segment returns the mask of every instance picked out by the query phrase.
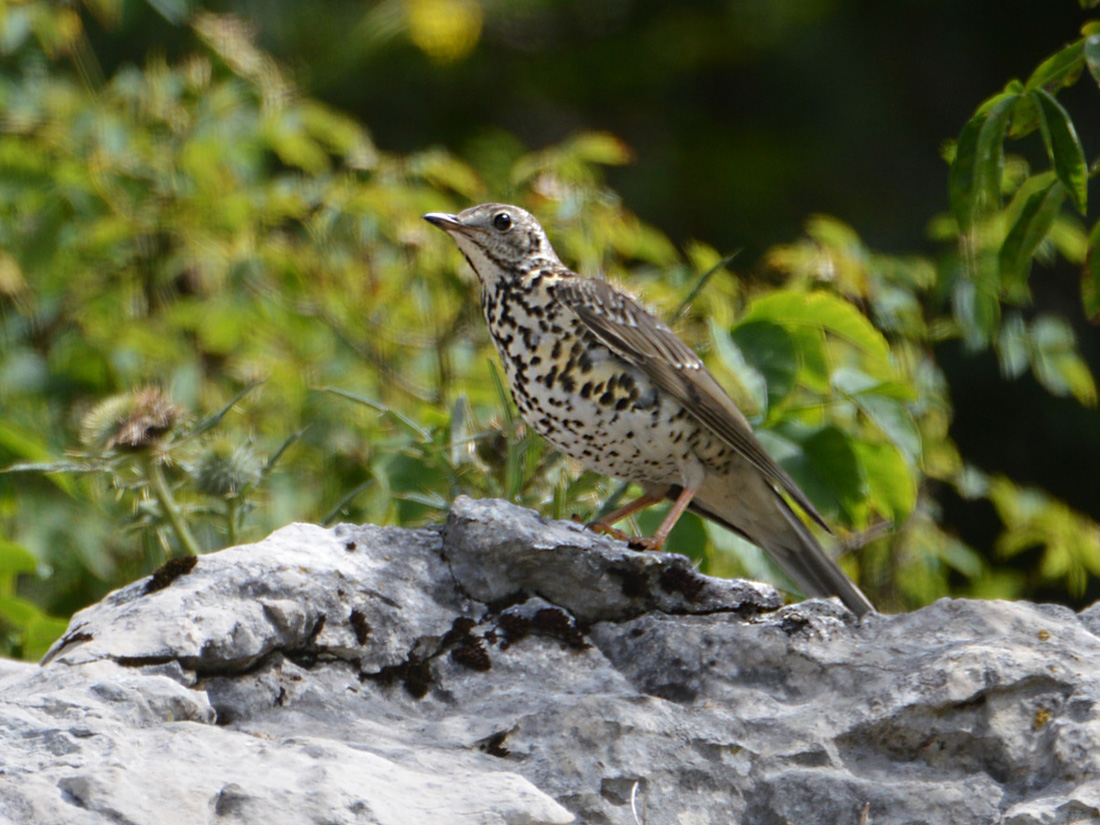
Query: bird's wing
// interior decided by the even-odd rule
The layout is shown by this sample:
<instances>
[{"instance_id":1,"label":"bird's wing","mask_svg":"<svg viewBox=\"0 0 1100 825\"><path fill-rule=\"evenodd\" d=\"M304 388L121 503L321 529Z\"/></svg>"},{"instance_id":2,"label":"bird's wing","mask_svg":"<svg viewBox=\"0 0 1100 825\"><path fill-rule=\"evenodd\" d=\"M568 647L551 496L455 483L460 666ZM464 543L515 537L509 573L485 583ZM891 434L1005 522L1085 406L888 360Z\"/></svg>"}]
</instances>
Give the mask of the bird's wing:
<instances>
[{"instance_id":1,"label":"bird's wing","mask_svg":"<svg viewBox=\"0 0 1100 825\"><path fill-rule=\"evenodd\" d=\"M823 528L830 530L823 518L794 481L764 449L753 433L748 421L694 352L665 325L629 296L617 291L605 281L577 276L560 280L554 287L554 298L574 313L595 337L620 357L646 374L658 388L670 394L682 404L694 418L743 456L768 479L784 491Z\"/></svg>"}]
</instances>

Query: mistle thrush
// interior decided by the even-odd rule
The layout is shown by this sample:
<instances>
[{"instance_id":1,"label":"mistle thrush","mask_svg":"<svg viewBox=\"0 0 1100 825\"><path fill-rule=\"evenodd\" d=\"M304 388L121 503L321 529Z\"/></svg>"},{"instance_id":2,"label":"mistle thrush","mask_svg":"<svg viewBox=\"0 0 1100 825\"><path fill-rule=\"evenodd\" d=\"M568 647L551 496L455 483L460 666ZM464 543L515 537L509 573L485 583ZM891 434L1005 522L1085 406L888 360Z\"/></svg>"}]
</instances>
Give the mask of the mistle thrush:
<instances>
[{"instance_id":1,"label":"mistle thrush","mask_svg":"<svg viewBox=\"0 0 1100 825\"><path fill-rule=\"evenodd\" d=\"M829 527L800 488L763 448L746 419L692 349L636 301L602 280L579 276L562 265L539 222L525 210L506 204L483 204L457 214L429 213L423 218L451 235L479 278L484 313L518 407L528 424L566 455L597 472L640 484L643 496L609 515L599 527L607 528L616 521L667 498L675 503L654 536L637 543L658 550L686 508L723 525L765 550L806 596L837 596L858 616L874 610L872 604L823 549L781 494L785 494L825 530Z\"/></svg>"}]
</instances>

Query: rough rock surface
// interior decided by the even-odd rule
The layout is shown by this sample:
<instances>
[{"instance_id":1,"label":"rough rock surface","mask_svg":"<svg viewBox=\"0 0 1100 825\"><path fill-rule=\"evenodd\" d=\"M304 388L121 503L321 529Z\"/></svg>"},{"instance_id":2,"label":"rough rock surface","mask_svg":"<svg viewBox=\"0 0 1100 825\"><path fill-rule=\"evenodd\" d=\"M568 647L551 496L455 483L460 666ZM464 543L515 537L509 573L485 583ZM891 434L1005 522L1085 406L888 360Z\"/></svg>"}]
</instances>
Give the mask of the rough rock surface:
<instances>
[{"instance_id":1,"label":"rough rock surface","mask_svg":"<svg viewBox=\"0 0 1100 825\"><path fill-rule=\"evenodd\" d=\"M416 823L673 823L680 825L731 823L1070 823L1100 817L1100 607L1078 614L1061 607L945 600L912 614L855 620L833 600L785 606L767 585L702 578L681 556L633 553L622 544L498 501L458 500L444 526L425 529L289 526L257 544L228 549L135 583L81 612L41 666L0 667L0 823Z\"/></svg>"}]
</instances>

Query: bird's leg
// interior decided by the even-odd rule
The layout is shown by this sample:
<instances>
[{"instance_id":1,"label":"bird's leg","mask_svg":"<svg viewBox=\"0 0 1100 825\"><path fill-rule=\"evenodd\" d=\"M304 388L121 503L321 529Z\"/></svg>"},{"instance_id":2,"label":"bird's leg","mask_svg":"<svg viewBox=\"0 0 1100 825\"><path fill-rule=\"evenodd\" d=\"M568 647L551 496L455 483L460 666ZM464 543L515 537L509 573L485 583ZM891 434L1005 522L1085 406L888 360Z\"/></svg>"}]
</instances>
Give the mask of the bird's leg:
<instances>
[{"instance_id":1,"label":"bird's leg","mask_svg":"<svg viewBox=\"0 0 1100 825\"><path fill-rule=\"evenodd\" d=\"M663 497L649 493L644 494L628 504L621 507L608 514L602 519L588 523L586 527L596 532L612 536L612 537L629 543L637 540L637 539L613 527L613 524L663 500Z\"/></svg>"},{"instance_id":2,"label":"bird's leg","mask_svg":"<svg viewBox=\"0 0 1100 825\"><path fill-rule=\"evenodd\" d=\"M661 525L652 537L633 540L632 545L645 550L660 551L671 531L689 505L697 492L697 488L685 487L680 493Z\"/></svg>"}]
</instances>

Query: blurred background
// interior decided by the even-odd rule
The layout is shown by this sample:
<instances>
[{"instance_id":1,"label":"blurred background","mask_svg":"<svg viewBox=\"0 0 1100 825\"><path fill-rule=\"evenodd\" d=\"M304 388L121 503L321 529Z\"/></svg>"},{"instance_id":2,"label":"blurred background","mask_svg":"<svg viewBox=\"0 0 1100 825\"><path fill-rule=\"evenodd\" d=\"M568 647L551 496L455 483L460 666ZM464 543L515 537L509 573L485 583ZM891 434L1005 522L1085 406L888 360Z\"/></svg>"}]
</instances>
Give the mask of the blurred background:
<instances>
[{"instance_id":1,"label":"blurred background","mask_svg":"<svg viewBox=\"0 0 1100 825\"><path fill-rule=\"evenodd\" d=\"M712 0L708 2L429 0L198 3L184 0L91 0L85 3L0 2L0 322L0 465L17 468L0 479L0 629L8 655L38 656L72 611L175 555L255 539L291 519L425 523L441 519L454 493L506 495L560 516L592 514L617 486L575 473L520 428L496 380L469 275L446 239L419 225L419 213L499 198L523 203L544 219L564 259L588 275L609 274L679 321L837 528L845 565L886 609L910 609L944 594L1048 599L1080 607L1100 597L1100 420L1094 404L1100 349L1085 257L1093 211L1064 205L1025 244L1023 270L1004 252L1045 172L1070 188L1074 145L1091 161L1100 149L1100 106L1088 47L1025 90L1047 89L1068 115L1077 144L1049 147L1050 115L1016 107L987 223L963 224L948 185L955 140L982 102L1082 37L1092 3L1069 0ZM677 547L717 573L772 577L765 560L703 524L687 521ZM827 293L846 305L813 304L831 318L820 339L801 333L783 296Z\"/></svg>"}]
</instances>

